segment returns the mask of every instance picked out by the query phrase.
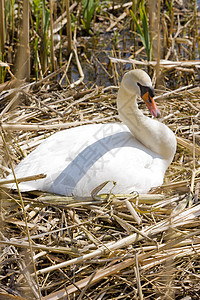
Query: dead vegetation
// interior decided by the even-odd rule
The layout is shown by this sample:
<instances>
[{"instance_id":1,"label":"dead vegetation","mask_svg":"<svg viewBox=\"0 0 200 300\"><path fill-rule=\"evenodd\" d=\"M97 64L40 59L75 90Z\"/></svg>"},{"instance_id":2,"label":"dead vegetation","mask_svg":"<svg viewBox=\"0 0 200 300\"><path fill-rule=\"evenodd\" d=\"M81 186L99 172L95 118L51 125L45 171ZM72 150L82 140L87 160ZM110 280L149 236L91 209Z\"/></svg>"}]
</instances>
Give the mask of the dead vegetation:
<instances>
[{"instance_id":1,"label":"dead vegetation","mask_svg":"<svg viewBox=\"0 0 200 300\"><path fill-rule=\"evenodd\" d=\"M178 39L180 33L185 31L188 25L183 29L177 21L176 33L168 39L168 51L163 58L159 57L148 62L137 55L144 57L144 49L142 45L132 58L121 57L120 51L114 48L105 54L109 55L110 66L104 64L98 51L94 51L93 57L80 56L79 50L75 46L71 55L61 68L37 81L26 83L18 79L11 73L11 79L0 86L1 121L0 126L0 164L1 184L10 170L48 136L59 130L90 123L119 122L116 106L116 96L120 79L125 69L139 67L150 71L154 82L157 86L155 99L162 113L161 121L168 125L176 134L178 144L176 156L166 174L164 185L153 190L147 195L112 195L101 195L101 187L97 187L90 197L86 198L63 197L39 192L27 193L14 192L1 188L0 274L0 299L140 299L199 299L200 289L199 279L200 273L199 263L200 247L200 207L199 202L200 174L200 123L199 118L200 104L199 74L200 62L187 55L186 40ZM92 72L96 65L114 85L97 85L83 79L86 67ZM109 31L116 25L121 28L121 23L128 14L125 6L123 12L112 20ZM79 76L75 81L69 79L72 64L76 65ZM63 88L61 78L67 75L68 83ZM138 104L145 114L149 114L145 106L142 102ZM163 23L170 21L163 13ZM9 65L0 65L11 72ZM178 16L178 10L173 10ZM175 7L179 6L175 0ZM184 59L180 58L184 52ZM157 67L159 63L159 74Z\"/></svg>"}]
</instances>

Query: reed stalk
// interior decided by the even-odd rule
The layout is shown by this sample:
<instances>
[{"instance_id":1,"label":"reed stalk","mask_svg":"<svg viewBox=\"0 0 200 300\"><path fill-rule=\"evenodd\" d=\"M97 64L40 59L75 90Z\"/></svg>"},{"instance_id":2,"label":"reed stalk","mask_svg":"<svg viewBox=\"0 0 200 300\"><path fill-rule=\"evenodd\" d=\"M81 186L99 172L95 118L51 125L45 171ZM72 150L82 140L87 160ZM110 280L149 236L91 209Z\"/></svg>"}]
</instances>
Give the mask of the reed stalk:
<instances>
[{"instance_id":1,"label":"reed stalk","mask_svg":"<svg viewBox=\"0 0 200 300\"><path fill-rule=\"evenodd\" d=\"M157 5L158 5L157 12L157 34L158 32L157 37L157 56L156 73L156 85L157 87L161 84L160 79L160 63L161 49L161 45L160 36L161 28L160 23L161 25L160 15L161 13L160 0L158 0Z\"/></svg>"},{"instance_id":2,"label":"reed stalk","mask_svg":"<svg viewBox=\"0 0 200 300\"><path fill-rule=\"evenodd\" d=\"M50 12L48 8L46 6L46 1L44 0L42 0L42 29L41 38L42 36L41 43L41 54L40 52L41 58L41 64L43 72L43 73L47 71L48 65L48 53L49 55L48 47L49 43L48 42L48 32L50 20Z\"/></svg>"},{"instance_id":3,"label":"reed stalk","mask_svg":"<svg viewBox=\"0 0 200 300\"><path fill-rule=\"evenodd\" d=\"M29 38L29 31L30 33L29 26L29 1L25 0L23 0L23 35L22 39L23 43L25 57L24 62L25 60L23 75L23 77L27 79L28 82L30 79L30 55Z\"/></svg>"},{"instance_id":4,"label":"reed stalk","mask_svg":"<svg viewBox=\"0 0 200 300\"><path fill-rule=\"evenodd\" d=\"M68 55L71 53L72 49L72 36L71 23L71 19L69 5L69 0L66 0L66 5L67 21L67 36L68 44L67 49Z\"/></svg>"},{"instance_id":5,"label":"reed stalk","mask_svg":"<svg viewBox=\"0 0 200 300\"><path fill-rule=\"evenodd\" d=\"M4 0L0 0L0 37L1 49L1 53L0 58L2 59L3 55L4 57L4 53L5 49L4 51L5 39L5 7Z\"/></svg>"},{"instance_id":6,"label":"reed stalk","mask_svg":"<svg viewBox=\"0 0 200 300\"><path fill-rule=\"evenodd\" d=\"M18 55L17 62L18 69L17 72L17 78L22 79L26 79L28 82L30 78L30 57L29 38L29 1L23 0L23 17L22 30L20 40L21 42Z\"/></svg>"},{"instance_id":7,"label":"reed stalk","mask_svg":"<svg viewBox=\"0 0 200 300\"><path fill-rule=\"evenodd\" d=\"M50 45L51 51L51 72L54 72L55 70L55 61L54 56L55 58L54 49L54 43L53 34L54 36L53 31L53 10L54 0L50 0L50 25L51 41Z\"/></svg>"}]
</instances>

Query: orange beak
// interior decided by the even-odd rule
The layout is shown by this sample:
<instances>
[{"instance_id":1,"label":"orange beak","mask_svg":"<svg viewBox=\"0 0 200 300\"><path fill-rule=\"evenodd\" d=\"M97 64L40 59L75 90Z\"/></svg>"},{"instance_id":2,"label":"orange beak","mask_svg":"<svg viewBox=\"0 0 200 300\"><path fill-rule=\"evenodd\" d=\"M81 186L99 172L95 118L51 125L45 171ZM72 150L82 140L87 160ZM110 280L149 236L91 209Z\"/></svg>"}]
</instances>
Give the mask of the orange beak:
<instances>
[{"instance_id":1,"label":"orange beak","mask_svg":"<svg viewBox=\"0 0 200 300\"><path fill-rule=\"evenodd\" d=\"M156 117L156 118L161 116L160 110L158 108L153 98L153 97L150 96L148 91L147 93L146 91L146 93L142 95L142 98L146 104L151 114L155 117Z\"/></svg>"}]
</instances>

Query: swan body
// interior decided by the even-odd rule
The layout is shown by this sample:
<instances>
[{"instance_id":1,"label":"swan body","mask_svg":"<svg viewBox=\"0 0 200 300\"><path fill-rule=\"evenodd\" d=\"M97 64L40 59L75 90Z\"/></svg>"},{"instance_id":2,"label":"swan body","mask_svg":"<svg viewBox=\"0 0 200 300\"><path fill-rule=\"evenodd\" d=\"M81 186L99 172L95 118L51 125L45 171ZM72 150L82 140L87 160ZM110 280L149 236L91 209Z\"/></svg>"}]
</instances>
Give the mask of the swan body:
<instances>
[{"instance_id":1,"label":"swan body","mask_svg":"<svg viewBox=\"0 0 200 300\"><path fill-rule=\"evenodd\" d=\"M156 120L143 115L137 106L137 97L142 96L150 111L155 117L161 115L153 99L154 94L150 77L143 70L132 70L124 75L118 94L117 103L119 115L123 123L94 124L82 126L61 131L54 134L45 140L15 168L15 174L17 178L20 178L43 173L46 174L46 178L33 181L19 183L20 191L40 190L68 196L72 195L77 196L89 196L93 190L99 185L107 181L115 181L116 185L111 192L116 193L130 193L134 191L141 193L147 193L151 188L162 184L165 172L169 165L173 159L176 149L176 139L174 133L165 125ZM101 192L109 192L111 188L108 183ZM15 188L15 184L5 186ZM12 174L7 177L9 179L13 178Z\"/></svg>"}]
</instances>

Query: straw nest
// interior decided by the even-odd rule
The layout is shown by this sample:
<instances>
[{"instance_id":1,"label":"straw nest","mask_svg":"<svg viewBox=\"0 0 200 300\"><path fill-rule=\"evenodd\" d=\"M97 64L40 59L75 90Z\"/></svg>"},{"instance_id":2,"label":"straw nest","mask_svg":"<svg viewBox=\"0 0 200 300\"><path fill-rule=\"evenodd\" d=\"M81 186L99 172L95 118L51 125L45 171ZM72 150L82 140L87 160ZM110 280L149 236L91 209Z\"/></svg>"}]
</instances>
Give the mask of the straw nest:
<instances>
[{"instance_id":1,"label":"straw nest","mask_svg":"<svg viewBox=\"0 0 200 300\"><path fill-rule=\"evenodd\" d=\"M65 197L43 193L26 193L12 192L1 188L1 210L0 299L7 299L52 299L198 299L200 291L199 276L200 230L199 179L200 131L199 125L200 92L194 83L172 92L165 90L157 90L157 103L162 113L162 121L176 133L178 144L177 152L174 160L166 173L164 185L152 191L147 195L112 195L101 195L101 187L97 187L89 198L81 198ZM44 139L58 130L90 123L119 122L116 106L117 87L88 87L82 84L72 88L58 89L48 78L38 83L29 84L1 92L1 163L0 163L2 182L8 171L30 152ZM138 104L145 114L149 114L142 102Z\"/></svg>"}]
</instances>

